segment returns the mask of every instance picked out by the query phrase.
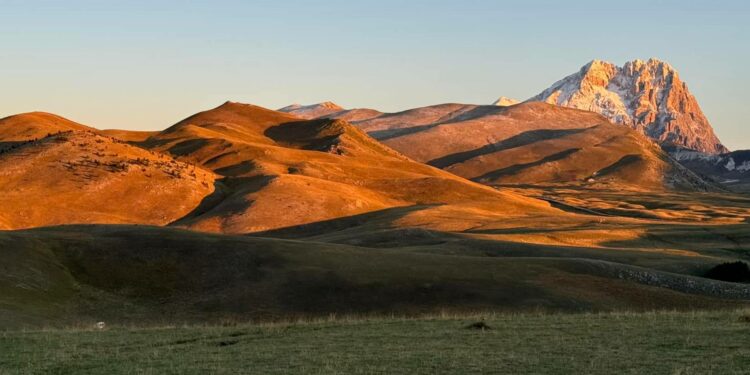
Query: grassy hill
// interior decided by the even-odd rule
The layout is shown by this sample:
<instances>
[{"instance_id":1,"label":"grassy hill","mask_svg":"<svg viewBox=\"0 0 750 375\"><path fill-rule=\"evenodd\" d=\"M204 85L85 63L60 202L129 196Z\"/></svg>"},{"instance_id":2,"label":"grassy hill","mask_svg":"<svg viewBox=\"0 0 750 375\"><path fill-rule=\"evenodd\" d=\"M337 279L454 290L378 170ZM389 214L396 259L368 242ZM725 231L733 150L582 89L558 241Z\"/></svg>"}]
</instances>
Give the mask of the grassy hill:
<instances>
[{"instance_id":1,"label":"grassy hill","mask_svg":"<svg viewBox=\"0 0 750 375\"><path fill-rule=\"evenodd\" d=\"M418 314L439 311L584 311L723 308L745 307L750 291L744 285L715 281L695 276L716 262L716 258L610 251L597 258L596 252L552 247L517 245L502 242L458 241L436 234L432 243L397 248L379 248L320 242L238 236L214 235L160 227L95 225L55 227L0 233L0 327L59 325L102 320L117 324L261 319L266 320L339 314Z\"/></svg>"},{"instance_id":2,"label":"grassy hill","mask_svg":"<svg viewBox=\"0 0 750 375\"><path fill-rule=\"evenodd\" d=\"M263 324L227 324L216 326L113 327L100 331L86 326L78 328L19 332L0 332L0 371L11 373L179 373L186 374L251 372L269 374L302 373L350 374L369 373L407 373L414 374L459 373L570 374L653 373L705 374L745 373L750 366L750 351L745 343L750 317L746 311L702 313L689 312L625 313L557 315L531 314L499 314L441 315L416 319L354 319L343 317L310 322ZM481 321L491 329L480 330L466 328Z\"/></svg>"},{"instance_id":3,"label":"grassy hill","mask_svg":"<svg viewBox=\"0 0 750 375\"><path fill-rule=\"evenodd\" d=\"M0 205L0 229L13 229L62 224L89 223L129 223L166 225L190 213L203 199L214 191L214 173L191 164L177 161L167 155L142 149L112 138L89 131L67 131L24 142L10 149L0 150Z\"/></svg>"}]
</instances>

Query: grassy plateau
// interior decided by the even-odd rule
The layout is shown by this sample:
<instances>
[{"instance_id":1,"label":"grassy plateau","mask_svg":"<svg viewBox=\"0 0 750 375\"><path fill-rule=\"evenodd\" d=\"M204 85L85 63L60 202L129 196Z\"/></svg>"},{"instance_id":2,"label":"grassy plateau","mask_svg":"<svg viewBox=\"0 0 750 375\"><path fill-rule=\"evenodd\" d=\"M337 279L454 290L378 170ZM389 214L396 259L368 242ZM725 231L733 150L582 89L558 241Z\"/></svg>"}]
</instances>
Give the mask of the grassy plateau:
<instances>
[{"instance_id":1,"label":"grassy plateau","mask_svg":"<svg viewBox=\"0 0 750 375\"><path fill-rule=\"evenodd\" d=\"M286 323L247 324L227 324L211 326L111 327L99 330L92 326L49 330L7 331L0 334L0 373L90 373L127 374L284 373L326 374L389 373L431 374L440 373L528 373L573 374L586 373L737 374L750 372L750 348L746 344L750 331L750 312L745 310L718 312L667 312L576 314L515 314L439 315L413 319L391 318L336 318ZM482 329L469 327L482 321L488 328Z\"/></svg>"}]
</instances>

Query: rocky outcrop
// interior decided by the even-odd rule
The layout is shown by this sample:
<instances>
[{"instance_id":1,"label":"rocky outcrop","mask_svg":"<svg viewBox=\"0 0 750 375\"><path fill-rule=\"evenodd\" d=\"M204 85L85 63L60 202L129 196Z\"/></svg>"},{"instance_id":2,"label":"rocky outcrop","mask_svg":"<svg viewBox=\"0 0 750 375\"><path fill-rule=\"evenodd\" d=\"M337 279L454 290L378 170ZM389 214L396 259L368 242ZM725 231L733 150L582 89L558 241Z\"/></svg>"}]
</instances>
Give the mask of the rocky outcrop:
<instances>
[{"instance_id":1,"label":"rocky outcrop","mask_svg":"<svg viewBox=\"0 0 750 375\"><path fill-rule=\"evenodd\" d=\"M527 101L541 101L562 106L586 110L600 113L614 122L627 125L645 134L662 144L672 144L710 154L720 154L728 151L721 143L694 97L673 67L667 63L656 59L646 61L636 60L627 63L620 67L608 62L595 60L582 67L580 71L557 82L549 88Z\"/></svg>"}]
</instances>

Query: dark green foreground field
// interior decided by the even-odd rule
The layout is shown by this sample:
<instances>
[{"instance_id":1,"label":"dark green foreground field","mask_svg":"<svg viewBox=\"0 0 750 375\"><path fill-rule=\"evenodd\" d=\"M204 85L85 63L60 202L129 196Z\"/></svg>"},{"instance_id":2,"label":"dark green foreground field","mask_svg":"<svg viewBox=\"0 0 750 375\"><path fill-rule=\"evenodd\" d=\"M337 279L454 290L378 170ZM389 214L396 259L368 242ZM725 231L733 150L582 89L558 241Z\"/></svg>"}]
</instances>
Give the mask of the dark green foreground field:
<instances>
[{"instance_id":1,"label":"dark green foreground field","mask_svg":"<svg viewBox=\"0 0 750 375\"><path fill-rule=\"evenodd\" d=\"M425 373L595 373L726 374L750 372L750 311L682 312L582 314L536 314L442 317L415 319L338 319L306 323L165 328L110 328L100 331L91 328L0 333L0 373L7 373L235 373L341 373ZM486 330L472 329L466 326L483 321L491 328Z\"/></svg>"}]
</instances>

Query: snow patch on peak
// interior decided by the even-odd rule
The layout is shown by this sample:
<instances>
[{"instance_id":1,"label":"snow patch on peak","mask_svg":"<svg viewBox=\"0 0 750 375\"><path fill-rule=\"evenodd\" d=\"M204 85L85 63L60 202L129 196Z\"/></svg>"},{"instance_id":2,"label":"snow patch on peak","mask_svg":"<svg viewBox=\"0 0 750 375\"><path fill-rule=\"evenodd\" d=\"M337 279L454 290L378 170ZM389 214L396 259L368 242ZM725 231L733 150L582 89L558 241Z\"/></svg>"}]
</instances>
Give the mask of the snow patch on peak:
<instances>
[{"instance_id":1,"label":"snow patch on peak","mask_svg":"<svg viewBox=\"0 0 750 375\"><path fill-rule=\"evenodd\" d=\"M730 171L736 170L735 169L735 164L734 159L730 157L728 160L728 161L724 167L726 169Z\"/></svg>"},{"instance_id":2,"label":"snow patch on peak","mask_svg":"<svg viewBox=\"0 0 750 375\"><path fill-rule=\"evenodd\" d=\"M496 101L492 103L492 105L499 106L509 106L514 105L519 103L521 102L515 99L502 96L500 96Z\"/></svg>"}]
</instances>

